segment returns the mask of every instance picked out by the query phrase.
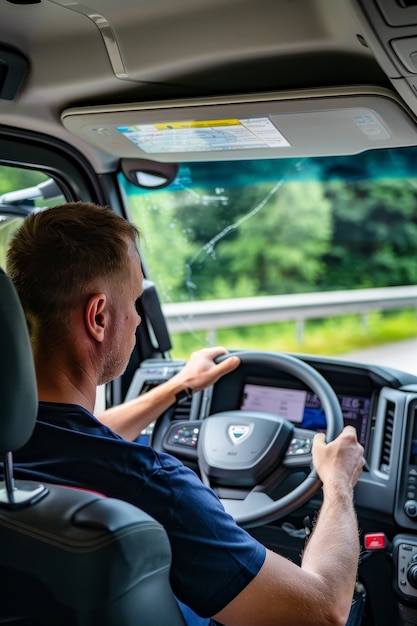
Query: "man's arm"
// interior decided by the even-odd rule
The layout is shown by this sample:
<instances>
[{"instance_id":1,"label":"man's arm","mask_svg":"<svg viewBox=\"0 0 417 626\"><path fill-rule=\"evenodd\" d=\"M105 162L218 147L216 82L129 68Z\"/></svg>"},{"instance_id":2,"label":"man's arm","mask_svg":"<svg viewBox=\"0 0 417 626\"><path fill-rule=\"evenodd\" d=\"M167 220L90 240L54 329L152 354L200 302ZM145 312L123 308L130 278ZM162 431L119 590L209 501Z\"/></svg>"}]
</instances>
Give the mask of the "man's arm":
<instances>
[{"instance_id":1,"label":"man's arm","mask_svg":"<svg viewBox=\"0 0 417 626\"><path fill-rule=\"evenodd\" d=\"M214 360L218 357L228 353L224 347L214 347L199 350L191 354L190 358L182 370L170 379L145 393L123 404L108 409L97 416L97 418L127 440L134 441L148 424L155 420L176 401L176 394L188 388L197 391L213 384L225 374L232 371L239 365L240 361L238 357L231 357L217 364Z\"/></svg>"},{"instance_id":2,"label":"man's arm","mask_svg":"<svg viewBox=\"0 0 417 626\"><path fill-rule=\"evenodd\" d=\"M226 626L268 626L272 625L293 626L344 626L348 617L355 585L360 548L357 523L353 502L353 488L364 466L363 449L357 442L355 430L349 425L333 443L325 444L323 435L316 435L313 446L313 462L323 483L323 504L313 532L307 544L300 568L289 560L269 551L259 573L251 583L214 618Z\"/></svg>"}]
</instances>

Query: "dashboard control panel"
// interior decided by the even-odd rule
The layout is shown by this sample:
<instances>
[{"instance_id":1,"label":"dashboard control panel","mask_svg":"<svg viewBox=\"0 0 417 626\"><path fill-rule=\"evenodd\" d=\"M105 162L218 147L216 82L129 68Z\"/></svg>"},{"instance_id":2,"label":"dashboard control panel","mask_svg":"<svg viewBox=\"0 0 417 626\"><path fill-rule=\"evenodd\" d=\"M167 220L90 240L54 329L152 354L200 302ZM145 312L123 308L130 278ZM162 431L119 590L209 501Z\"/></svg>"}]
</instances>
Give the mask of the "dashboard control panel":
<instances>
[{"instance_id":1,"label":"dashboard control panel","mask_svg":"<svg viewBox=\"0 0 417 626\"><path fill-rule=\"evenodd\" d=\"M395 591L402 601L411 602L417 604L417 536L408 534L398 535L394 538L393 545L393 552L394 566L393 570L394 578L393 582Z\"/></svg>"},{"instance_id":2,"label":"dashboard control panel","mask_svg":"<svg viewBox=\"0 0 417 626\"><path fill-rule=\"evenodd\" d=\"M189 423L175 425L171 428L167 437L167 444L174 447L176 446L185 447L193 449L197 448L199 432L200 432L200 426L198 422L187 422Z\"/></svg>"},{"instance_id":3,"label":"dashboard control panel","mask_svg":"<svg viewBox=\"0 0 417 626\"><path fill-rule=\"evenodd\" d=\"M355 501L357 505L391 519L396 532L417 532L417 377L392 370L311 357L304 359L327 379L338 397L345 423L355 427L359 440L364 446L367 465L355 488ZM184 406L173 405L162 415L157 428L153 422L141 434L138 441L177 456L194 467L196 463L200 431L203 423L212 416L228 411L247 413L258 411L283 418L292 424L294 430L285 453L285 464L290 467L306 459L306 465L310 465L312 441L315 433L326 431L326 422L324 412L318 397L291 375L255 363L243 365L217 381L215 385L193 395L192 401ZM185 361L158 358L145 360L134 374L125 401L130 400L150 390L178 373L184 367ZM410 581L410 575L398 588L414 598L417 593ZM401 561L409 554L409 549L400 547ZM417 556L415 574L417 585Z\"/></svg>"},{"instance_id":4,"label":"dashboard control panel","mask_svg":"<svg viewBox=\"0 0 417 626\"><path fill-rule=\"evenodd\" d=\"M399 468L398 493L396 507L396 515L397 519L401 525L408 528L417 529L417 405L414 399L410 404L407 413L407 420L404 420L404 426L405 430L402 454L402 464Z\"/></svg>"},{"instance_id":5,"label":"dashboard control panel","mask_svg":"<svg viewBox=\"0 0 417 626\"><path fill-rule=\"evenodd\" d=\"M405 496L404 511L407 516L412 519L417 518L417 466L413 465L410 465L406 473Z\"/></svg>"},{"instance_id":6,"label":"dashboard control panel","mask_svg":"<svg viewBox=\"0 0 417 626\"><path fill-rule=\"evenodd\" d=\"M137 369L133 377L124 401L128 401L137 397L164 382L168 380L182 369L185 363L185 361L161 359L148 359L142 363L140 368ZM150 443L156 422L152 422L143 430L137 440L140 443L147 445Z\"/></svg>"}]
</instances>

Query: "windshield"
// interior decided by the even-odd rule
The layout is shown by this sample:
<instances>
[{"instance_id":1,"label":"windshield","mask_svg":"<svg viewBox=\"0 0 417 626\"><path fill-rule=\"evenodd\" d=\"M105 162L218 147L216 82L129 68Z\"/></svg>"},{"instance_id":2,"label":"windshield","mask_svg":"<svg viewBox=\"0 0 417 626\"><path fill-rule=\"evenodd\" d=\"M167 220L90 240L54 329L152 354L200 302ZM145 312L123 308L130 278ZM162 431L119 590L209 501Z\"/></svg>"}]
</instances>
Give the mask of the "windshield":
<instances>
[{"instance_id":1,"label":"windshield","mask_svg":"<svg viewBox=\"0 0 417 626\"><path fill-rule=\"evenodd\" d=\"M182 319L170 322L174 333L174 354L214 343L264 349L339 354L346 350L341 329L356 324L356 331L349 331L347 340L358 346L389 339L389 332L416 335L414 306L377 301L382 292L373 291L374 304L350 306L342 294L347 290L351 293L350 304L369 290L396 287L414 286L417 282L417 148L378 150L351 156L319 158L183 163L174 182L162 190L139 189L120 175L121 184L128 200L130 215L141 231L141 250L146 276L155 282L166 315ZM292 309L283 311L285 295L297 295ZM212 322L201 322L202 312L213 312ZM318 338L326 331L339 340ZM396 331L392 330L393 319L402 319ZM249 321L243 314L248 307L253 311ZM267 307L275 309L275 315L264 313ZM341 298L339 308L335 303L336 291ZM383 337L371 337L372 332L382 333ZM390 295L399 296L398 290L391 290ZM325 301L334 302L326 310Z\"/></svg>"}]
</instances>

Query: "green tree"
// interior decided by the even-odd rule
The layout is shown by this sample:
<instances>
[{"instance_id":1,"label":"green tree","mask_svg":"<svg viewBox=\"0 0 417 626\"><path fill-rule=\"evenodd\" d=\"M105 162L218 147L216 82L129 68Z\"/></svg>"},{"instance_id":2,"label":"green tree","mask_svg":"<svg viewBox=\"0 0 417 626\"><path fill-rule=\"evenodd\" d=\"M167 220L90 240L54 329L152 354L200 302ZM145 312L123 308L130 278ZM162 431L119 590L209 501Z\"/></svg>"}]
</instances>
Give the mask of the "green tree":
<instances>
[{"instance_id":1,"label":"green tree","mask_svg":"<svg viewBox=\"0 0 417 626\"><path fill-rule=\"evenodd\" d=\"M329 183L327 195L333 206L334 231L332 247L324 258L327 268L321 282L321 287L324 291L329 288L339 289L390 286L417 283L417 190L413 181L395 180L381 180L378 185L364 181L348 184L336 181Z\"/></svg>"},{"instance_id":2,"label":"green tree","mask_svg":"<svg viewBox=\"0 0 417 626\"><path fill-rule=\"evenodd\" d=\"M192 173L186 172L170 187L161 191L146 192L128 188L133 218L142 231L142 250L149 274L156 283L163 301L240 297L313 290L323 271L322 257L328 248L331 237L330 203L323 195L320 184L313 180L300 175L293 169L291 177L286 174L287 165L261 161L242 165L230 164L193 164Z\"/></svg>"},{"instance_id":3,"label":"green tree","mask_svg":"<svg viewBox=\"0 0 417 626\"><path fill-rule=\"evenodd\" d=\"M159 192L143 193L135 189L130 194L130 205L132 221L138 226L140 233L140 243L141 255L145 273L155 282L158 293L163 302L180 301L184 296L182 287L186 279L186 262L192 253L193 247L189 244L186 229L177 216L177 197L171 192L164 190Z\"/></svg>"},{"instance_id":4,"label":"green tree","mask_svg":"<svg viewBox=\"0 0 417 626\"><path fill-rule=\"evenodd\" d=\"M204 297L242 297L256 295L269 295L314 290L314 286L323 270L321 258L328 248L331 235L330 203L322 196L319 185L312 183L302 183L290 182L280 188L258 212L251 214L252 206L237 220L239 227L226 232L213 249L211 254L203 255L200 264L196 263L194 269L194 283L204 284ZM209 276L220 277L210 283ZM263 189L263 198L268 194L264 184ZM248 220L243 218L249 214Z\"/></svg>"}]
</instances>

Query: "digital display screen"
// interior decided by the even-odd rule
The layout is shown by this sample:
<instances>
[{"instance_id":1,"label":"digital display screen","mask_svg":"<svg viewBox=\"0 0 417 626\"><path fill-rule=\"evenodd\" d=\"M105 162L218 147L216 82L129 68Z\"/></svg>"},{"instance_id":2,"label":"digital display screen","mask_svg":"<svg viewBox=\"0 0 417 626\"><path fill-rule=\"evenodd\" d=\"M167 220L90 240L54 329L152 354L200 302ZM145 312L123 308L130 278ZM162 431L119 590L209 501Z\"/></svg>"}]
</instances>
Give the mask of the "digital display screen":
<instances>
[{"instance_id":1,"label":"digital display screen","mask_svg":"<svg viewBox=\"0 0 417 626\"><path fill-rule=\"evenodd\" d=\"M310 391L254 384L247 383L244 387L240 409L262 411L278 415L288 420L298 427L312 430L317 432L326 430L326 419L318 396ZM367 430L370 412L371 401L369 397L354 394L337 394L341 407L345 425L353 425L357 432L359 442L364 445L366 441Z\"/></svg>"}]
</instances>

